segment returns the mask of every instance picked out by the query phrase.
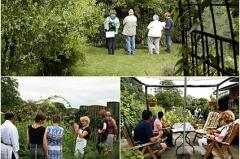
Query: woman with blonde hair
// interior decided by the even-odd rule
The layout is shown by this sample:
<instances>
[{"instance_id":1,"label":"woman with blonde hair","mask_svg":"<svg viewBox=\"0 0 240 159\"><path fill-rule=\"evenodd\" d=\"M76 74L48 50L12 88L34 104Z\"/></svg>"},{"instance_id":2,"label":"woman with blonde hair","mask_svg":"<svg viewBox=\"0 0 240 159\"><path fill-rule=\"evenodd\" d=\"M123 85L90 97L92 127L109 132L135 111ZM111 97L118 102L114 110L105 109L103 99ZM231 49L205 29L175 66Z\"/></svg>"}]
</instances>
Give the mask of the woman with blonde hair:
<instances>
[{"instance_id":1,"label":"woman with blonde hair","mask_svg":"<svg viewBox=\"0 0 240 159\"><path fill-rule=\"evenodd\" d=\"M74 123L74 130L77 135L75 150L75 154L76 156L81 155L85 154L84 153L84 150L87 145L87 140L89 139L91 132L90 127L89 129L90 120L88 116L82 116L84 117L80 117L80 121L82 126L80 129L79 126L77 123Z\"/></svg>"},{"instance_id":2,"label":"woman with blonde hair","mask_svg":"<svg viewBox=\"0 0 240 159\"><path fill-rule=\"evenodd\" d=\"M235 120L235 116L233 112L229 110L227 110L222 113L221 117L226 124L226 125L223 126L215 130L209 131L210 135L208 135L208 138L213 139L219 141L224 141L226 137L231 129L233 125L233 121ZM208 145L211 141L209 140L205 137L204 137L200 139L199 138L198 143L201 151L201 155L204 156L206 154L206 150L204 146L204 145ZM207 158L213 158L213 156L211 153L210 156Z\"/></svg>"}]
</instances>

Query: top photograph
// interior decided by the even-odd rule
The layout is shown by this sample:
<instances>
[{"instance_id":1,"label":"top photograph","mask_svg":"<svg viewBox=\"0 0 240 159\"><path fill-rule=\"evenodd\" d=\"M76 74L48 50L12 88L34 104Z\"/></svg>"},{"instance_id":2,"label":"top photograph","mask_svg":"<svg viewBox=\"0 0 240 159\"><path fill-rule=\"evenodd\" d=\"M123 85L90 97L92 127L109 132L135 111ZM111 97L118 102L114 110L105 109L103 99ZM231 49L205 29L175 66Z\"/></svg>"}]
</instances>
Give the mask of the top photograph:
<instances>
[{"instance_id":1,"label":"top photograph","mask_svg":"<svg viewBox=\"0 0 240 159\"><path fill-rule=\"evenodd\" d=\"M5 0L1 2L1 75L4 76L239 76L239 0L160 0L44 0Z\"/></svg>"}]
</instances>

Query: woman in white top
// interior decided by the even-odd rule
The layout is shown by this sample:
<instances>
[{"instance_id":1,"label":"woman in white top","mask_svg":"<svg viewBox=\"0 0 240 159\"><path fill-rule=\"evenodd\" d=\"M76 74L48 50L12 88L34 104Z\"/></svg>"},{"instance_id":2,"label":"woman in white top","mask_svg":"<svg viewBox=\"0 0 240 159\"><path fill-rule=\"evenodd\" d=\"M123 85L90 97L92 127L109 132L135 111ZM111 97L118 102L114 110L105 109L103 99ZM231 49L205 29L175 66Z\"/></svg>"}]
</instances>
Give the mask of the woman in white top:
<instances>
[{"instance_id":1,"label":"woman in white top","mask_svg":"<svg viewBox=\"0 0 240 159\"><path fill-rule=\"evenodd\" d=\"M149 53L152 54L153 52L154 47L155 49L155 53L158 54L159 54L159 44L162 34L162 30L163 30L165 26L165 22L160 22L159 19L158 15L154 15L153 17L153 21L148 25L147 29L149 30L148 35L148 43Z\"/></svg>"}]
</instances>

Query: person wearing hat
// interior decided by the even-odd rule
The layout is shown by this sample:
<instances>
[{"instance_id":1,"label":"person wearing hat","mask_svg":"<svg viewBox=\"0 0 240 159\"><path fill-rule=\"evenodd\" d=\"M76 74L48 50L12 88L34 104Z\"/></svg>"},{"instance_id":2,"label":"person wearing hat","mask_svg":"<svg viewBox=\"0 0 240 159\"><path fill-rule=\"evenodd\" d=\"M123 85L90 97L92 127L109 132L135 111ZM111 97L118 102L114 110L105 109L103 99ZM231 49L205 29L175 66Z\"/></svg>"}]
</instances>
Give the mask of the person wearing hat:
<instances>
[{"instance_id":1,"label":"person wearing hat","mask_svg":"<svg viewBox=\"0 0 240 159\"><path fill-rule=\"evenodd\" d=\"M4 159L19 159L19 157L18 153L20 149L19 144L19 136L18 131L15 125L14 126L15 121L15 117L13 113L5 113L5 121L1 126L1 158Z\"/></svg>"},{"instance_id":2,"label":"person wearing hat","mask_svg":"<svg viewBox=\"0 0 240 159\"><path fill-rule=\"evenodd\" d=\"M206 153L206 149L204 145L206 145L211 144L211 140L207 140L209 139L207 138L213 139L221 142L225 140L227 135L229 134L229 129L230 131L234 124L235 117L234 113L230 110L226 110L228 111L224 111L221 115L221 118L226 124L223 126L215 130L211 130L208 135L207 133L208 138L207 137L204 137L200 139L198 139L198 143L200 148L201 154L203 157ZM208 155L208 159L214 158L212 152L209 157Z\"/></svg>"},{"instance_id":3,"label":"person wearing hat","mask_svg":"<svg viewBox=\"0 0 240 159\"><path fill-rule=\"evenodd\" d=\"M107 111L107 115L108 127L108 134L107 139L106 141L109 146L112 152L113 148L113 145L114 139L117 134L117 127L115 119L113 118L110 111Z\"/></svg>"},{"instance_id":4,"label":"person wearing hat","mask_svg":"<svg viewBox=\"0 0 240 159\"><path fill-rule=\"evenodd\" d=\"M106 32L106 40L107 44L108 54L112 54L113 55L116 49L117 45L117 40L118 30L120 26L119 18L116 16L116 12L115 10L111 10L110 15L111 16L108 16L105 20L104 24L104 28ZM114 33L112 34L107 34L109 33Z\"/></svg>"},{"instance_id":5,"label":"person wearing hat","mask_svg":"<svg viewBox=\"0 0 240 159\"><path fill-rule=\"evenodd\" d=\"M128 53L128 55L134 55L135 53L135 39L137 23L137 19L135 15L134 16L134 12L133 9L130 9L128 13L129 13L129 15L125 17L123 21L123 25L124 25L122 34L125 36L126 49Z\"/></svg>"},{"instance_id":6,"label":"person wearing hat","mask_svg":"<svg viewBox=\"0 0 240 159\"><path fill-rule=\"evenodd\" d=\"M165 32L166 38L166 47L165 51L169 52L170 54L171 50L171 32L172 34L174 24L172 19L171 18L171 14L168 12L167 11L164 15L164 16L166 20Z\"/></svg>"}]
</instances>

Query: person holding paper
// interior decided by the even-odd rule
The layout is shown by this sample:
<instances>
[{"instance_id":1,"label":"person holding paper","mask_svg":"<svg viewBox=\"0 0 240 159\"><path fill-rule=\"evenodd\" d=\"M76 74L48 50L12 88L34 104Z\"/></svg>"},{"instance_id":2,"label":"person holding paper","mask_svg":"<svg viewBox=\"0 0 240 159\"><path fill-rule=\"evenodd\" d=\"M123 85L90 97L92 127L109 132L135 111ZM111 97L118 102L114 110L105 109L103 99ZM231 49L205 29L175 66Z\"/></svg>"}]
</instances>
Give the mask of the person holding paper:
<instances>
[{"instance_id":1,"label":"person holding paper","mask_svg":"<svg viewBox=\"0 0 240 159\"><path fill-rule=\"evenodd\" d=\"M105 20L104 24L104 28L106 32L106 40L107 44L108 54L110 54L114 55L114 53L116 49L117 44L117 40L116 40L117 38L118 30L120 26L119 18L116 16L116 12L115 10L111 10L110 15L111 16L108 16Z\"/></svg>"}]
</instances>

